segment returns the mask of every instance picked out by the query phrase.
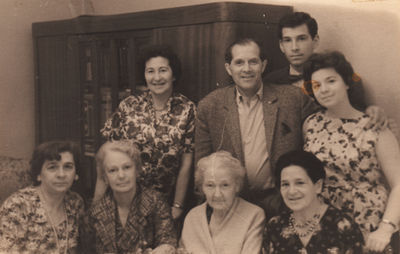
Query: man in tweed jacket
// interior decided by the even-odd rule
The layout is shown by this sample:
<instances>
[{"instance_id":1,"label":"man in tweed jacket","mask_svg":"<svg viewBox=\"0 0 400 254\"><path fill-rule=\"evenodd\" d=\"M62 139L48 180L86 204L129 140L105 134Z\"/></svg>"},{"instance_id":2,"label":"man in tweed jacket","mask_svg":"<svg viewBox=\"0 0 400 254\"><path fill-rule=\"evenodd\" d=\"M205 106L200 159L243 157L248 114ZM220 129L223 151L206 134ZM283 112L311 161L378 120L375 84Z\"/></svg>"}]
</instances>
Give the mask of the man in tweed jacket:
<instances>
[{"instance_id":1,"label":"man in tweed jacket","mask_svg":"<svg viewBox=\"0 0 400 254\"><path fill-rule=\"evenodd\" d=\"M299 88L288 85L273 86L263 83L261 77L267 63L265 56L258 44L252 39L242 39L232 44L227 50L225 58L225 66L235 85L221 88L214 91L209 94L199 102L195 138L195 161L218 150L223 150L227 151L240 160L247 170L247 182L242 195L246 199L264 208L268 218L278 213L282 205L279 193L274 188L273 168L279 156L288 151L302 148L302 121L318 107Z\"/></svg>"}]
</instances>

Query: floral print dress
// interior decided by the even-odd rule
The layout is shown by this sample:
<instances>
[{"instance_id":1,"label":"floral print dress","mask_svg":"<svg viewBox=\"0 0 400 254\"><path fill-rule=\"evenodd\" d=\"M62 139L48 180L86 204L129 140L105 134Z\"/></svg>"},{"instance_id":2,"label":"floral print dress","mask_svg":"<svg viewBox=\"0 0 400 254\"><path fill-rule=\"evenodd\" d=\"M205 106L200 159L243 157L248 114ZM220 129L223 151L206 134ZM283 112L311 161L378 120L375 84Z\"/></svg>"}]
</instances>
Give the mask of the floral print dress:
<instances>
[{"instance_id":1,"label":"floral print dress","mask_svg":"<svg viewBox=\"0 0 400 254\"><path fill-rule=\"evenodd\" d=\"M263 246L266 253L273 254L273 253L280 254L327 254L332 253L355 254L362 253L363 236L356 223L346 214L329 205L321 220L308 243L305 247L290 225L290 211L283 212L280 216L276 216L270 219L265 228L263 242Z\"/></svg>"},{"instance_id":2,"label":"floral print dress","mask_svg":"<svg viewBox=\"0 0 400 254\"><path fill-rule=\"evenodd\" d=\"M324 163L327 175L324 183L324 187L322 195L327 200L335 207L349 213L360 227L365 239L367 239L368 234L377 229L386 207L388 195L387 185L376 154L376 145L379 133L375 129L365 127L370 118L366 115L355 119L347 119L331 118L326 115L324 110L309 116L304 123L303 128L305 141L304 150L312 152L315 155Z\"/></svg>"},{"instance_id":3,"label":"floral print dress","mask_svg":"<svg viewBox=\"0 0 400 254\"><path fill-rule=\"evenodd\" d=\"M170 203L175 189L176 180L179 172L181 155L184 153L192 153L194 149L194 125L196 108L194 103L181 94L174 93L167 102L167 107L166 111L162 113L161 117L157 119L153 105L153 100L150 93L147 91L140 95L129 96L121 102L118 109L106 123L104 127L101 131L102 135L109 140L118 140L123 139L132 140L138 147L141 152L141 157L143 165L143 171L140 177L140 181L144 186L153 188L165 194Z\"/></svg>"},{"instance_id":4,"label":"floral print dress","mask_svg":"<svg viewBox=\"0 0 400 254\"><path fill-rule=\"evenodd\" d=\"M66 253L66 250L76 249L78 244L78 236L79 232L78 225L84 213L84 206L83 199L75 192L68 191L64 199L65 210L67 215L67 220L65 220L56 227L57 237L51 224L48 219L43 203L40 199L37 187L30 186L11 195L3 204L0 210L0 253Z\"/></svg>"}]
</instances>

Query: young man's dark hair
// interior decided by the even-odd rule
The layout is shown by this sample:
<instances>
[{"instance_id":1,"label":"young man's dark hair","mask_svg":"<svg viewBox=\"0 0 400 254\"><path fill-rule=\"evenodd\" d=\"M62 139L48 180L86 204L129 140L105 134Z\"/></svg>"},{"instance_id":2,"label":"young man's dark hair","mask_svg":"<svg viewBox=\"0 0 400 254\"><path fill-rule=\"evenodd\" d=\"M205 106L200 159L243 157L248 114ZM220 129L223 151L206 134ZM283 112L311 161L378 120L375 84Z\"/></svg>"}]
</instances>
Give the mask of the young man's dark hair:
<instances>
[{"instance_id":1,"label":"young man's dark hair","mask_svg":"<svg viewBox=\"0 0 400 254\"><path fill-rule=\"evenodd\" d=\"M303 24L306 24L308 28L309 33L311 36L313 40L318 33L318 25L315 19L311 17L308 13L302 12L296 12L287 15L282 18L279 22L278 27L278 35L280 40L282 40L282 29L286 27L294 28Z\"/></svg>"}]
</instances>

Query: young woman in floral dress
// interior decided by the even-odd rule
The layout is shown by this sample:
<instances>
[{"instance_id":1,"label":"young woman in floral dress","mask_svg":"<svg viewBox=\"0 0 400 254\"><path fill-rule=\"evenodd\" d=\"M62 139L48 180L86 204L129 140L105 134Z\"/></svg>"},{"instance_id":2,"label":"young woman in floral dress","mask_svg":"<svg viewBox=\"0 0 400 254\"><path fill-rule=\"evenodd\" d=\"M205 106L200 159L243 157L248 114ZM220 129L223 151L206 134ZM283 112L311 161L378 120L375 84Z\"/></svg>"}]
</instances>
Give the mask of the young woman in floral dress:
<instances>
[{"instance_id":1,"label":"young woman in floral dress","mask_svg":"<svg viewBox=\"0 0 400 254\"><path fill-rule=\"evenodd\" d=\"M352 85L360 80L359 76L355 74L351 65L340 52L329 52L327 53L313 55L304 67L305 80L310 81L304 84L306 90L325 109L308 117L303 126L305 144L304 149L316 155L324 164L327 175L322 195L334 206L352 216L361 229L368 250L381 252L385 250L390 253L389 243L393 234L397 231L400 220L400 172L400 149L396 138L389 129L382 130L368 126L370 117L354 108L348 95L351 91Z\"/></svg>"}]
</instances>

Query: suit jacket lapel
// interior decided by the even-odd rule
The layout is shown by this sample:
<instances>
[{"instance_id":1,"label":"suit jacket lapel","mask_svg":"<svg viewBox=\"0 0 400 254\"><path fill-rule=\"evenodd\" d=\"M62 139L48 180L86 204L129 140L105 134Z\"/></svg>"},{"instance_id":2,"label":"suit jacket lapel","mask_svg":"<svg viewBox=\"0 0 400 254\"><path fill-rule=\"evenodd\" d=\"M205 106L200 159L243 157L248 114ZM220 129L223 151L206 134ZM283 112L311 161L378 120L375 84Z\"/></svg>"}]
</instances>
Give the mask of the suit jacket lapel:
<instances>
[{"instance_id":1,"label":"suit jacket lapel","mask_svg":"<svg viewBox=\"0 0 400 254\"><path fill-rule=\"evenodd\" d=\"M244 164L244 157L242 149L242 145L240 127L240 123L239 114L236 102L235 86L231 86L227 91L225 98L224 105L224 109L226 113L226 119L225 128L230 137L234 152L235 152L239 160Z\"/></svg>"},{"instance_id":2,"label":"suit jacket lapel","mask_svg":"<svg viewBox=\"0 0 400 254\"><path fill-rule=\"evenodd\" d=\"M275 95L275 91L272 87L268 85L264 85L263 92L263 104L264 120L265 134L267 146L268 153L271 155L273 141L277 117L278 107L277 103L276 103L278 99Z\"/></svg>"}]
</instances>

